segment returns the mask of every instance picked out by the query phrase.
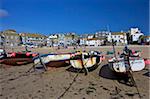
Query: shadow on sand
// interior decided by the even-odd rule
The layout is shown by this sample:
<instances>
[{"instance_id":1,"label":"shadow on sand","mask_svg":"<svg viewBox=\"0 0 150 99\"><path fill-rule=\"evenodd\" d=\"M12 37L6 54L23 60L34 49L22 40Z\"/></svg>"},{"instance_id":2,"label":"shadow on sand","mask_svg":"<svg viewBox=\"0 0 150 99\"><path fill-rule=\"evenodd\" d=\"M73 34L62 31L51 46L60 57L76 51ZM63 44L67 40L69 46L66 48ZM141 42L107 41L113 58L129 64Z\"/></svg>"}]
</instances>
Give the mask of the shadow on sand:
<instances>
[{"instance_id":1,"label":"shadow on sand","mask_svg":"<svg viewBox=\"0 0 150 99\"><path fill-rule=\"evenodd\" d=\"M79 73L77 72L81 73L85 73L83 68L82 70L80 69L78 69L71 66L72 67L67 68L66 70L70 72ZM91 67L87 68L88 70L88 72L90 72L98 68L99 65L97 64Z\"/></svg>"},{"instance_id":2,"label":"shadow on sand","mask_svg":"<svg viewBox=\"0 0 150 99\"><path fill-rule=\"evenodd\" d=\"M130 82L129 83L129 78L127 74L123 74L117 73L113 71L109 68L108 64L106 64L102 66L99 72L99 76L100 76L107 79L116 80L120 83L130 86L132 86Z\"/></svg>"},{"instance_id":3,"label":"shadow on sand","mask_svg":"<svg viewBox=\"0 0 150 99\"><path fill-rule=\"evenodd\" d=\"M149 77L150 77L150 71L147 71L147 72L142 75Z\"/></svg>"}]
</instances>

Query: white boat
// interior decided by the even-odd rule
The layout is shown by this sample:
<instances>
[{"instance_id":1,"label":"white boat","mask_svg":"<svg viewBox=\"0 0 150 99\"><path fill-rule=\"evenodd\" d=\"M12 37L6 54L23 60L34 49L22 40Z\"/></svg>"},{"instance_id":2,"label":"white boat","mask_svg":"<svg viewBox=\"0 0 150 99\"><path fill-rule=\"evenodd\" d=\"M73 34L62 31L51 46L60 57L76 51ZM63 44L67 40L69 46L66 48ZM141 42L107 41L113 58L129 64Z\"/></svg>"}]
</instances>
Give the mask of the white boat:
<instances>
[{"instance_id":1,"label":"white boat","mask_svg":"<svg viewBox=\"0 0 150 99\"><path fill-rule=\"evenodd\" d=\"M34 64L38 64L41 63L42 60L42 63L49 67L60 67L68 63L66 61L70 59L72 55L71 53L62 53L64 54L60 53L62 54L46 54L38 56L33 59L34 63Z\"/></svg>"},{"instance_id":2,"label":"white boat","mask_svg":"<svg viewBox=\"0 0 150 99\"><path fill-rule=\"evenodd\" d=\"M127 65L123 58L119 58L116 60L115 58L111 58L113 59L108 60L109 64L109 67L114 71L119 73L123 73L127 72L128 68L128 63ZM140 71L144 69L145 67L145 63L143 58L137 57L131 57L129 58L130 66L132 71Z\"/></svg>"}]
</instances>

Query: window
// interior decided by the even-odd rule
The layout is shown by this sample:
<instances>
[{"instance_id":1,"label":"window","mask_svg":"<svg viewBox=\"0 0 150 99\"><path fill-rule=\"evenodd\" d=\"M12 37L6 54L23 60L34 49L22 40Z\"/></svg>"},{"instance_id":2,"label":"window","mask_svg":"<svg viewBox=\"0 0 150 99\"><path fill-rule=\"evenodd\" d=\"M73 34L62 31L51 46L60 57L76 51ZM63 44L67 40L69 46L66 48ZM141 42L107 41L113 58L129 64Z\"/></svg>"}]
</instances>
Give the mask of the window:
<instances>
[{"instance_id":1,"label":"window","mask_svg":"<svg viewBox=\"0 0 150 99\"><path fill-rule=\"evenodd\" d=\"M13 36L9 37L12 39L13 39Z\"/></svg>"}]
</instances>

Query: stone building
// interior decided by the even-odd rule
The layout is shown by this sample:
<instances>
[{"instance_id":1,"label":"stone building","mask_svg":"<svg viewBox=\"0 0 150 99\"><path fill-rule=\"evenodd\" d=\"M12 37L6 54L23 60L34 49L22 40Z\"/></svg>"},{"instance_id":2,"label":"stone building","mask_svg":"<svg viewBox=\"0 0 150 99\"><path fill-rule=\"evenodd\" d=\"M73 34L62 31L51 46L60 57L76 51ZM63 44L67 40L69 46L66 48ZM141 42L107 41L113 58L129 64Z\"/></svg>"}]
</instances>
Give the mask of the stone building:
<instances>
[{"instance_id":1,"label":"stone building","mask_svg":"<svg viewBox=\"0 0 150 99\"><path fill-rule=\"evenodd\" d=\"M32 44L38 46L42 45L46 45L46 36L40 34L32 33L20 33L19 36L20 34L22 44Z\"/></svg>"},{"instance_id":2,"label":"stone building","mask_svg":"<svg viewBox=\"0 0 150 99\"><path fill-rule=\"evenodd\" d=\"M17 31L10 29L8 30L6 30L2 32L2 34L4 37L4 45L7 46L18 46L21 42L21 40L19 34L15 32Z\"/></svg>"}]
</instances>

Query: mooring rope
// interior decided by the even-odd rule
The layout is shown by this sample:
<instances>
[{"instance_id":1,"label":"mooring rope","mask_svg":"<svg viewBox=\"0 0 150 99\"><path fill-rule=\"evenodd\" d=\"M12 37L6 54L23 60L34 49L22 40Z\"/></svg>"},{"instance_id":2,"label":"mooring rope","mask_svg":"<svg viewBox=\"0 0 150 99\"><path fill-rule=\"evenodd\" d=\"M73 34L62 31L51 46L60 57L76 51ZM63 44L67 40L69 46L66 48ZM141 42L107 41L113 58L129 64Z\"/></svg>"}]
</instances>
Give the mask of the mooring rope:
<instances>
[{"instance_id":1,"label":"mooring rope","mask_svg":"<svg viewBox=\"0 0 150 99\"><path fill-rule=\"evenodd\" d=\"M81 71L83 70L83 68L79 71L78 72L68 87L58 98L59 99L61 99L71 87L76 80L76 79Z\"/></svg>"},{"instance_id":2,"label":"mooring rope","mask_svg":"<svg viewBox=\"0 0 150 99\"><path fill-rule=\"evenodd\" d=\"M76 79L81 71L86 68L84 66L87 64L88 60L92 57L90 56L86 62L85 63L84 65L83 63L83 68L77 72L76 76L74 78L68 87L58 98L59 99L61 99L71 87L76 80ZM82 59L82 61L83 61L83 60Z\"/></svg>"},{"instance_id":3,"label":"mooring rope","mask_svg":"<svg viewBox=\"0 0 150 99\"><path fill-rule=\"evenodd\" d=\"M36 64L33 65L33 66L28 69L28 71L24 72L24 73L19 75L19 76L12 78L11 77L11 81L14 80L19 79L21 77L30 75L30 73L33 73L31 71L34 67ZM2 83L6 81L1 81L0 83ZM33 70L33 72L34 72L34 71ZM28 73L29 73L29 74L28 75Z\"/></svg>"}]
</instances>

